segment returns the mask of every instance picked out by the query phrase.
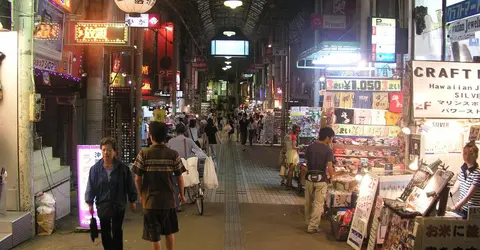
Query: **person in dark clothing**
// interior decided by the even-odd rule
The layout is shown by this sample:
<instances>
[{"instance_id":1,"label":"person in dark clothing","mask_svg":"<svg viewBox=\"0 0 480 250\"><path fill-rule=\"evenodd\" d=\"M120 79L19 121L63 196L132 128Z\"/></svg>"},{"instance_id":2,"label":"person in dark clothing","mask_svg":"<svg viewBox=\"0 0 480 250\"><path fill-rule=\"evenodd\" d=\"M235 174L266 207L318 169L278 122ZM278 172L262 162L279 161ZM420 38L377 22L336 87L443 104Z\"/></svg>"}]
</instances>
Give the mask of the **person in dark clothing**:
<instances>
[{"instance_id":1,"label":"person in dark clothing","mask_svg":"<svg viewBox=\"0 0 480 250\"><path fill-rule=\"evenodd\" d=\"M136 206L137 194L131 172L128 166L115 158L115 154L116 145L115 140L109 137L101 139L100 146L102 153L102 159L97 162L90 170L85 197L85 201L88 205L90 214L94 216L94 209L93 207L94 201L97 208L97 214L100 221L102 244L105 250L110 250L123 249L123 232L122 228L125 212L127 197L130 204L130 209L135 212Z\"/></svg>"},{"instance_id":2,"label":"person in dark clothing","mask_svg":"<svg viewBox=\"0 0 480 250\"><path fill-rule=\"evenodd\" d=\"M239 122L240 133L241 143L243 147L243 151L245 150L245 146L247 141L248 128L249 122L247 119L247 114L245 113L244 112L242 118Z\"/></svg>"},{"instance_id":3,"label":"person in dark clothing","mask_svg":"<svg viewBox=\"0 0 480 250\"><path fill-rule=\"evenodd\" d=\"M208 139L208 143L211 145L213 145L217 144L216 135L216 134L218 131L217 127L215 127L214 122L212 118L209 118L207 121L207 125L205 129L205 133L206 133Z\"/></svg>"},{"instance_id":4,"label":"person in dark clothing","mask_svg":"<svg viewBox=\"0 0 480 250\"><path fill-rule=\"evenodd\" d=\"M250 117L248 127L248 137L250 146L254 145L253 144L254 138L256 131L256 123L253 117Z\"/></svg>"}]
</instances>

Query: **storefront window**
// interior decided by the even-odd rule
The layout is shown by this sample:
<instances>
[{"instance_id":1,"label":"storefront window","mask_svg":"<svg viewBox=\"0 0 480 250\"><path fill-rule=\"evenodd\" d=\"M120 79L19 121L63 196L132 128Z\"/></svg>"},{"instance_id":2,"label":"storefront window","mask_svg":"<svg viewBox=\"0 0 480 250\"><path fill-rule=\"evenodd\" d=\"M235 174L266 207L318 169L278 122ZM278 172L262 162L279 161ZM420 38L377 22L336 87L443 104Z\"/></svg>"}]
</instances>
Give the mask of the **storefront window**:
<instances>
[{"instance_id":1,"label":"storefront window","mask_svg":"<svg viewBox=\"0 0 480 250\"><path fill-rule=\"evenodd\" d=\"M442 1L434 0L416 0L414 12L418 13L413 18L415 22L415 60L441 60L442 52L442 41L443 37L442 32Z\"/></svg>"}]
</instances>

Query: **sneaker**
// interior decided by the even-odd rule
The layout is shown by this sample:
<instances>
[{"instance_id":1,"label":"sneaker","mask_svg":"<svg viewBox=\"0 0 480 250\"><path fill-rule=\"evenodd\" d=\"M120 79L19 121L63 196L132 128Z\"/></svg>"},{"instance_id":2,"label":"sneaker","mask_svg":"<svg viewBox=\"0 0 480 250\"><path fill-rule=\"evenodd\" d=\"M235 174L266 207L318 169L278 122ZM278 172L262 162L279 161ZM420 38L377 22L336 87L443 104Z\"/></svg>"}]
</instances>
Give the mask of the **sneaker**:
<instances>
[{"instance_id":1,"label":"sneaker","mask_svg":"<svg viewBox=\"0 0 480 250\"><path fill-rule=\"evenodd\" d=\"M307 230L307 233L311 234L315 234L320 233L320 230L319 229L316 229L312 230Z\"/></svg>"}]
</instances>

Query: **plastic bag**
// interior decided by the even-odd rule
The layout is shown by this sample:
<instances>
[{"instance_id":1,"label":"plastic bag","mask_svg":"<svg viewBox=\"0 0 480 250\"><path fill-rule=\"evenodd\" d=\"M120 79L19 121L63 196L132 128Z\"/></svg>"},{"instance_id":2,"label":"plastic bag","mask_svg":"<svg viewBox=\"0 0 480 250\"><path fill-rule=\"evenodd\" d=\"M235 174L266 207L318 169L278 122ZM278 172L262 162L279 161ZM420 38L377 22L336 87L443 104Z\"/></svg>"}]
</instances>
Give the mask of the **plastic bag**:
<instances>
[{"instance_id":1,"label":"plastic bag","mask_svg":"<svg viewBox=\"0 0 480 250\"><path fill-rule=\"evenodd\" d=\"M52 195L48 193L42 193L36 197L36 205L39 206L48 206L46 207L54 208L56 203L54 198L53 195Z\"/></svg>"},{"instance_id":2,"label":"plastic bag","mask_svg":"<svg viewBox=\"0 0 480 250\"><path fill-rule=\"evenodd\" d=\"M36 211L38 212L36 213L43 214L49 214L55 211L55 208L46 206L40 206L38 207L37 207Z\"/></svg>"},{"instance_id":3,"label":"plastic bag","mask_svg":"<svg viewBox=\"0 0 480 250\"><path fill-rule=\"evenodd\" d=\"M198 163L198 158L196 157L191 157L187 159L181 158L183 159L181 159L184 166L187 171L182 174L184 181L184 186L186 187L190 187L199 184L200 180L199 179L199 175L197 167Z\"/></svg>"},{"instance_id":4,"label":"plastic bag","mask_svg":"<svg viewBox=\"0 0 480 250\"><path fill-rule=\"evenodd\" d=\"M218 180L215 168L215 165L212 158L210 157L208 157L205 162L204 177L204 184L207 189L216 189L218 186Z\"/></svg>"}]
</instances>

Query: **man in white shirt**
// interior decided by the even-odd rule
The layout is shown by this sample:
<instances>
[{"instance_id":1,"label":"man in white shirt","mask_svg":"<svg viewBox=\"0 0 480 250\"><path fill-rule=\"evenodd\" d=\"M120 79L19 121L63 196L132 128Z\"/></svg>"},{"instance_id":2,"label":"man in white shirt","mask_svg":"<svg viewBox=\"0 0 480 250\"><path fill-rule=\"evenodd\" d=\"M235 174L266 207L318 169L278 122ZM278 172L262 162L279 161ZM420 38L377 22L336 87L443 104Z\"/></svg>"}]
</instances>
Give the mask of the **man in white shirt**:
<instances>
[{"instance_id":1,"label":"man in white shirt","mask_svg":"<svg viewBox=\"0 0 480 250\"><path fill-rule=\"evenodd\" d=\"M177 136L169 140L168 144L167 145L169 148L174 150L178 152L180 158L184 158L186 159L190 157L194 157L195 155L194 151L195 152L202 152L202 151L195 143L192 139L185 136L186 129L185 125L179 123L176 127L176 132Z\"/></svg>"}]
</instances>

